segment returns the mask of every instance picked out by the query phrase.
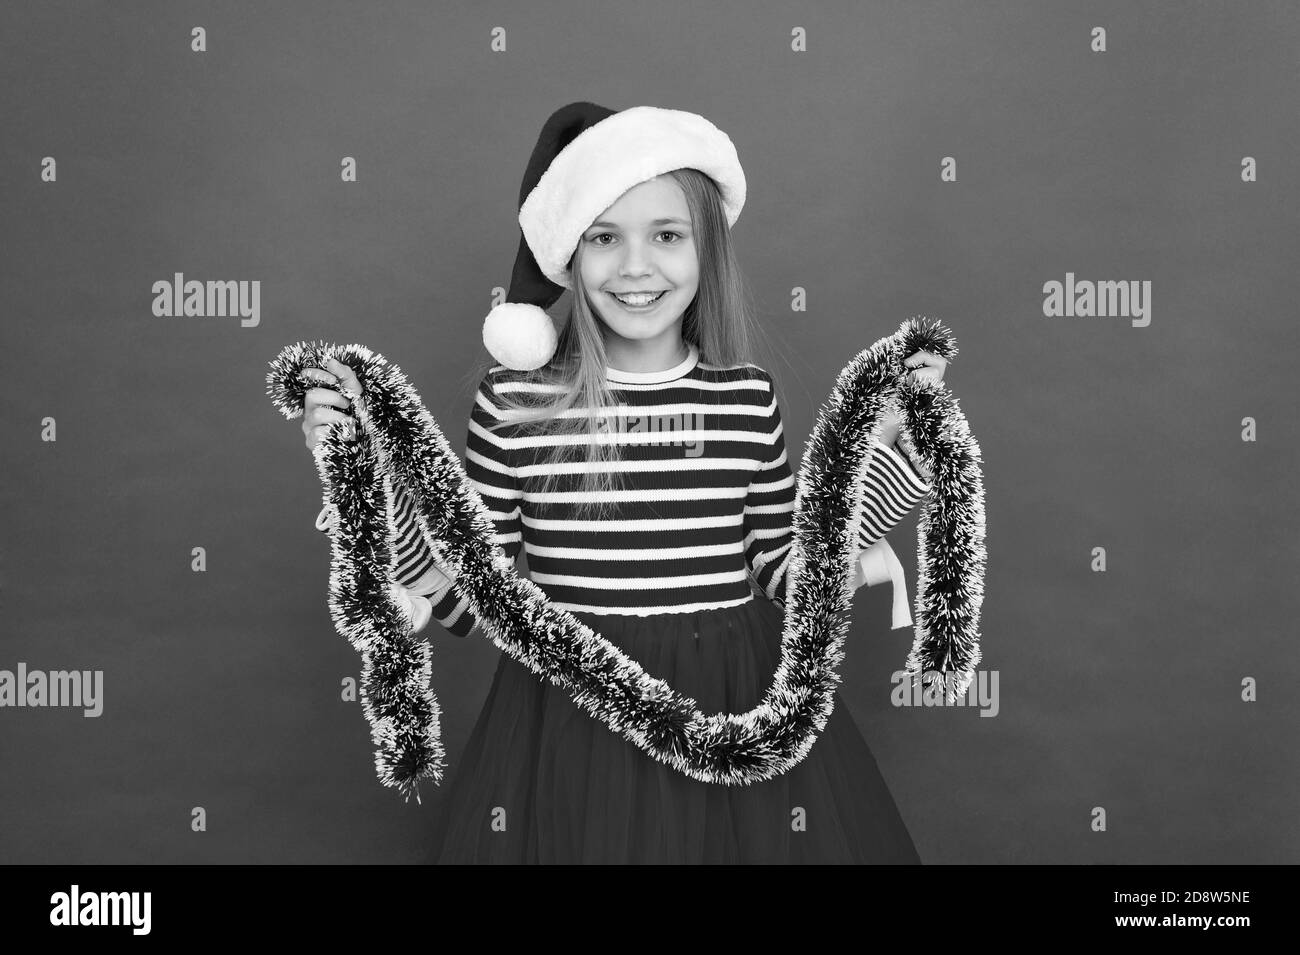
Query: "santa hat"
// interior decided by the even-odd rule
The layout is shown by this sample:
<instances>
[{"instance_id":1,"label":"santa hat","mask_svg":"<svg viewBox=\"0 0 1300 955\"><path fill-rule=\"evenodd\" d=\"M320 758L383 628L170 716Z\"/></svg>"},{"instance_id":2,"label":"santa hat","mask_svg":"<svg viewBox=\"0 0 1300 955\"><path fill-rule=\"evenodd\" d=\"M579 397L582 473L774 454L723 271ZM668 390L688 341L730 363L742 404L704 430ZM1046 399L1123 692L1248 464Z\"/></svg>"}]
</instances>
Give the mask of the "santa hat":
<instances>
[{"instance_id":1,"label":"santa hat","mask_svg":"<svg viewBox=\"0 0 1300 955\"><path fill-rule=\"evenodd\" d=\"M566 266L583 233L597 217L631 187L678 168L694 168L709 176L718 185L729 228L737 220L746 197L746 181L732 139L703 117L689 112L643 105L616 111L588 102L575 102L558 109L546 122L530 157L521 186L519 220L522 233L506 301L492 308L483 324L483 343L496 360L512 370L532 370L544 366L554 354L558 339L553 321L545 310L573 285Z\"/></svg>"}]
</instances>

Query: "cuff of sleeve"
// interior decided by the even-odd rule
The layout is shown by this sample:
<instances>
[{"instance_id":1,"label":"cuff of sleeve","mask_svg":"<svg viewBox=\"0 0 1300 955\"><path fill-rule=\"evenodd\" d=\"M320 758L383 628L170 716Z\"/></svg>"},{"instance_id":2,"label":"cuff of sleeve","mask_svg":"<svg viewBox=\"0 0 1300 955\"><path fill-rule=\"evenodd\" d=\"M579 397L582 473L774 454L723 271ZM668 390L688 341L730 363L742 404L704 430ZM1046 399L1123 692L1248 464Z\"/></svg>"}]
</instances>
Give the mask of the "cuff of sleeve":
<instances>
[{"instance_id":1,"label":"cuff of sleeve","mask_svg":"<svg viewBox=\"0 0 1300 955\"><path fill-rule=\"evenodd\" d=\"M395 583L393 596L411 622L412 626L412 633L418 633L426 627L432 615L432 606L429 600L422 596L412 594L405 588Z\"/></svg>"},{"instance_id":2,"label":"cuff of sleeve","mask_svg":"<svg viewBox=\"0 0 1300 955\"><path fill-rule=\"evenodd\" d=\"M891 630L912 625L903 567L886 540L882 538L859 553L856 563L854 587L877 585L889 581L893 588L893 600Z\"/></svg>"}]
</instances>

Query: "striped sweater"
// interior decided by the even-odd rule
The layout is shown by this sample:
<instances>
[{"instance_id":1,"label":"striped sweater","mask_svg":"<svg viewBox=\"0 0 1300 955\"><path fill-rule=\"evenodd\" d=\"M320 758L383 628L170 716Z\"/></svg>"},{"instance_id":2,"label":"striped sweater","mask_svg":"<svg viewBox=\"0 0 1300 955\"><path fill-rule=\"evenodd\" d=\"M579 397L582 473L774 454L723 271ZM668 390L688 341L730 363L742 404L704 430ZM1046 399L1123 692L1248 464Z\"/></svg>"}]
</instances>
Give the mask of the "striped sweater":
<instances>
[{"instance_id":1,"label":"striped sweater","mask_svg":"<svg viewBox=\"0 0 1300 955\"><path fill-rule=\"evenodd\" d=\"M529 375L495 365L479 383L468 425L465 470L495 521L496 541L513 561L523 549L532 581L561 609L584 613L645 615L689 612L740 605L760 595L784 607L796 482L787 455L779 403L769 373L756 365L717 366L702 361L693 344L687 358L673 369L639 374L606 368L616 405L606 410L607 438L619 442L621 460L603 465L624 472L625 481L603 497L615 505L613 516L600 520L575 517L572 508L591 435L554 436L523 433L517 424L488 429L510 417L495 397L506 392L553 392L555 388L526 381ZM408 609L418 631L431 618L458 637L469 634L477 622L465 599L433 558L414 521L410 496L399 486L393 515L398 529L397 578L413 601ZM864 550L879 542L928 492L930 485L897 450L877 442L865 479L865 503L856 541ZM562 473L550 492L539 491L541 477L555 469ZM564 444L562 464L546 466L549 450ZM901 571L894 577L896 617L899 606Z\"/></svg>"}]
</instances>

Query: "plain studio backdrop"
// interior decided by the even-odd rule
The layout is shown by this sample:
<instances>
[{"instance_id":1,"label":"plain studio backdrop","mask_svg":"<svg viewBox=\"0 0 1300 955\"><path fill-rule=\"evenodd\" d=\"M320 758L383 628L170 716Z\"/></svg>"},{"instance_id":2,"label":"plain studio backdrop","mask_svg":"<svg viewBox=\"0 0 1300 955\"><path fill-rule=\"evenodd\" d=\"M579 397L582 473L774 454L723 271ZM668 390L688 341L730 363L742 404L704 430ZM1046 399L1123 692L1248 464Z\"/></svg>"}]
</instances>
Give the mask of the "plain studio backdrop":
<instances>
[{"instance_id":1,"label":"plain studio backdrop","mask_svg":"<svg viewBox=\"0 0 1300 955\"><path fill-rule=\"evenodd\" d=\"M0 708L0 858L7 862L406 862L422 857L441 791L426 784L421 805L379 785L361 706L340 696L360 661L328 616L329 540L313 528L322 490L298 423L283 420L264 393L267 362L294 341L360 342L402 366L459 453L483 350L479 329L516 256L518 181L544 118L580 98L617 108L648 104L700 112L733 137L749 180L749 201L733 232L771 347L759 358L776 376L793 463L842 366L913 314L942 319L961 347L946 376L983 450L988 550L981 671L998 673L998 711L893 706L891 680L911 648L911 629L889 630L889 586L857 591L842 693L874 751L925 862L1297 862L1296 443L1297 79L1300 13L1294 3L658 3L300 3L12 4L0 13L2 91L4 480L1 669L103 671L103 714L90 719L74 708ZM499 651L484 638L460 639L430 625L450 774L477 715ZM155 317L152 286L174 277L260 283L260 317ZM1045 283L1150 282L1150 319L1045 315ZM888 537L917 592L915 513Z\"/></svg>"}]
</instances>

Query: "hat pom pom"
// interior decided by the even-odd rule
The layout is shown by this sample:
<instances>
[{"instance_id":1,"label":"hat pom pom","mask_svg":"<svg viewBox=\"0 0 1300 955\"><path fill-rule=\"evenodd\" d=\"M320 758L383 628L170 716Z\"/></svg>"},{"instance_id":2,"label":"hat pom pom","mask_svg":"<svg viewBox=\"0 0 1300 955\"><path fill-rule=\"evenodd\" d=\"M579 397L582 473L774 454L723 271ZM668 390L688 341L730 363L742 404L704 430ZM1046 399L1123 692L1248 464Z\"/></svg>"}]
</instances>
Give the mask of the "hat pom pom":
<instances>
[{"instance_id":1,"label":"hat pom pom","mask_svg":"<svg viewBox=\"0 0 1300 955\"><path fill-rule=\"evenodd\" d=\"M555 353L558 338L554 323L546 311L536 305L521 303L503 303L494 307L485 318L483 329L483 342L490 354L500 363L510 369L522 371L534 370L546 364Z\"/></svg>"}]
</instances>

